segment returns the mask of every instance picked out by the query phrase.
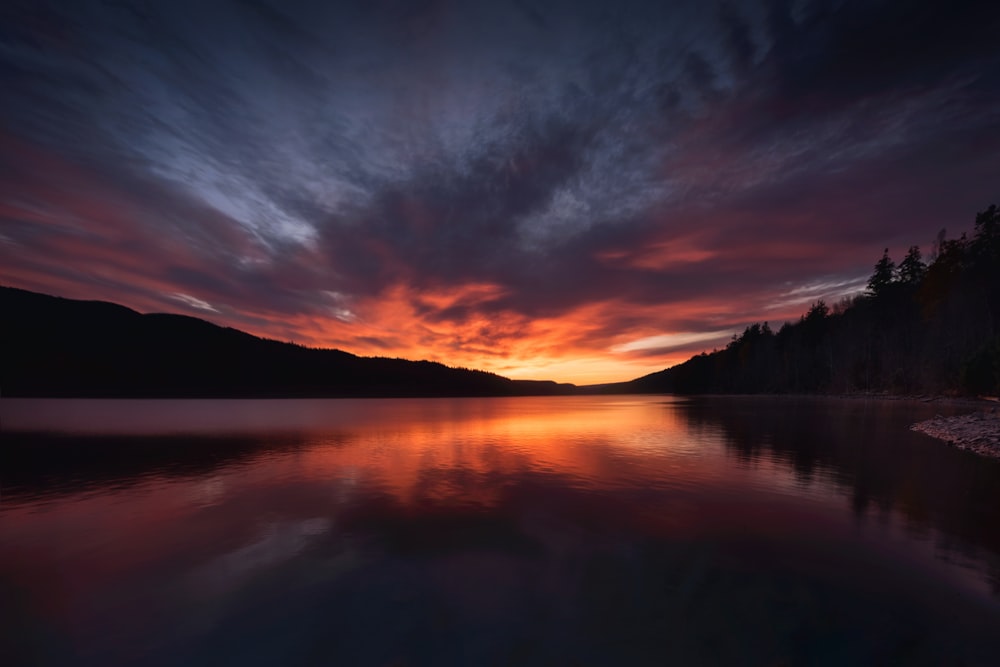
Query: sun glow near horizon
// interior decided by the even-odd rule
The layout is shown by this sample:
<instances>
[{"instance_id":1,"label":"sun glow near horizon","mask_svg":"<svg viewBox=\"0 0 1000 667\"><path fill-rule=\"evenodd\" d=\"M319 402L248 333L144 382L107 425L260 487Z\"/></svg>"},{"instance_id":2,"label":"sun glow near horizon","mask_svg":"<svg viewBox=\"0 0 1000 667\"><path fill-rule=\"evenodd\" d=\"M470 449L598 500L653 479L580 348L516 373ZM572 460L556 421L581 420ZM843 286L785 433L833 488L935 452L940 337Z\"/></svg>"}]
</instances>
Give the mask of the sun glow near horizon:
<instances>
[{"instance_id":1,"label":"sun glow near horizon","mask_svg":"<svg viewBox=\"0 0 1000 667\"><path fill-rule=\"evenodd\" d=\"M337 348L360 356L389 357L438 362L448 366L486 371L517 380L544 380L581 385L625 382L682 362L699 353L723 346L743 325L741 321L729 329L652 334L645 328L636 333L614 330L616 320L626 305L609 303L591 304L561 316L533 320L510 312L489 316L471 310L459 321L440 319L431 323L422 320L412 302L396 295L373 306L359 305L358 316L348 321L341 318L290 318L256 328L256 334L320 348Z\"/></svg>"},{"instance_id":2,"label":"sun glow near horizon","mask_svg":"<svg viewBox=\"0 0 1000 667\"><path fill-rule=\"evenodd\" d=\"M118 303L145 312L181 312L273 339L373 356L424 359L516 377L582 383L629 380L722 345L752 322L796 320L814 299L833 303L862 284L885 246L899 256L911 243L930 248L939 229L968 229L968 214L995 197L999 169L997 79L972 73L997 71L996 8L989 3L925 12L899 0L886 5L848 1L814 15L800 3L629 3L611 14L594 4L495 2L435 3L354 12L333 3L229 3L193 13L169 3L97 4L56 0L13 7L0 68L12 74L0 114L0 283L59 296ZM881 58L872 69L872 54L903 54L916 42L933 58Z\"/></svg>"}]
</instances>

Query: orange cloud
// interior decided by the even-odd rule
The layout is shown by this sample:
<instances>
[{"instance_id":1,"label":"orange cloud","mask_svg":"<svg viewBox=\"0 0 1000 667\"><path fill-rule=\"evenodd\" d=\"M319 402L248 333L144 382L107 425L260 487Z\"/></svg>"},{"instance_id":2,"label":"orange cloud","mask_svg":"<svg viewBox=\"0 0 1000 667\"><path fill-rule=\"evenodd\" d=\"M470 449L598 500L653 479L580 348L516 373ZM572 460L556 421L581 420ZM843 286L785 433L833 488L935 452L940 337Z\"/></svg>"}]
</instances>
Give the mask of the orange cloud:
<instances>
[{"instance_id":1,"label":"orange cloud","mask_svg":"<svg viewBox=\"0 0 1000 667\"><path fill-rule=\"evenodd\" d=\"M584 384L628 380L683 361L694 354L721 346L748 323L765 317L775 324L798 317L809 300L856 289L855 285L835 280L774 288L739 280L743 266L762 260L819 260L830 248L795 240L717 244L705 229L671 238L665 224L639 245L594 252L598 264L608 268L610 279L625 281L672 272L670 294L639 290L599 296L574 295L573 305L531 316L517 309L522 295L498 281L478 280L419 288L406 281L413 269L389 246L373 237L363 249L387 286L372 295L333 290L335 270L315 247L285 248L276 260L238 223L209 208L163 196L195 217L189 226L166 225L151 206L97 174L33 146L0 136L3 148L29 165L11 186L18 196L0 199L0 219L30 226L30 234L0 231L0 279L2 283L74 298L111 300L144 312L185 312L262 336L318 347L336 347L355 354L434 360L450 365L486 370L517 379L548 379ZM689 292L680 287L687 269L698 265L693 280L710 280L725 270L737 277L719 283L725 290L693 283Z\"/></svg>"},{"instance_id":2,"label":"orange cloud","mask_svg":"<svg viewBox=\"0 0 1000 667\"><path fill-rule=\"evenodd\" d=\"M530 318L510 311L482 312L473 307L491 302L502 291L497 285L473 284L423 293L401 284L378 296L351 304L352 321L314 315L288 318L257 328L260 334L320 347L335 347L363 355L427 359L451 365L487 370L517 379L547 379L584 384L627 380L676 364L701 351L723 345L746 317L722 300L693 300L670 308L670 318L663 318L664 306L608 301L586 304L552 317ZM720 319L719 329L696 333L678 330L676 322L707 317ZM662 329L646 325L623 330L618 324L625 318L646 321L663 321ZM453 319L440 315L458 303L469 307ZM426 312L427 304L436 304L438 310ZM254 315L266 320L270 315L262 312Z\"/></svg>"},{"instance_id":3,"label":"orange cloud","mask_svg":"<svg viewBox=\"0 0 1000 667\"><path fill-rule=\"evenodd\" d=\"M682 238L672 238L645 244L639 249L603 251L597 254L598 260L610 265L619 265L637 269L656 270L708 261L718 255L718 251L706 247L701 239L693 236Z\"/></svg>"}]
</instances>

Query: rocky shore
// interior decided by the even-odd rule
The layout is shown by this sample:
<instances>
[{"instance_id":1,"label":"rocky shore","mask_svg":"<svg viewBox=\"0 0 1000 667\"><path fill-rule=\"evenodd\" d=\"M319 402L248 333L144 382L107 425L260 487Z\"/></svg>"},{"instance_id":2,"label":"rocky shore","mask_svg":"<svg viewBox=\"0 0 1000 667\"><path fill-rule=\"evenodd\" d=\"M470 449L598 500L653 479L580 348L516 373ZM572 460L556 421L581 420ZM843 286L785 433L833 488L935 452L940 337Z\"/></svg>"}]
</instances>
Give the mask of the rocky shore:
<instances>
[{"instance_id":1,"label":"rocky shore","mask_svg":"<svg viewBox=\"0 0 1000 667\"><path fill-rule=\"evenodd\" d=\"M994 408L983 411L959 416L944 417L940 416L913 424L910 429L942 440L960 449L971 451L984 456L1000 459L1000 408Z\"/></svg>"}]
</instances>

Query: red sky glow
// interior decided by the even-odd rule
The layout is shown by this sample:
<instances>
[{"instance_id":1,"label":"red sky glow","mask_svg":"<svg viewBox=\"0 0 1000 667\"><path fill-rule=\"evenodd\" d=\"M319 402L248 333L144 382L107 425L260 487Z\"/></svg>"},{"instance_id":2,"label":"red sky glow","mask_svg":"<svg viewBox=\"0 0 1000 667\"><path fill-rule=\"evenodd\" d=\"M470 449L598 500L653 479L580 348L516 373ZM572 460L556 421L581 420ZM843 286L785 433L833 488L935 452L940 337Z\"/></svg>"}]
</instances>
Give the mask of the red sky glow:
<instances>
[{"instance_id":1,"label":"red sky glow","mask_svg":"<svg viewBox=\"0 0 1000 667\"><path fill-rule=\"evenodd\" d=\"M912 243L929 250L940 228L954 236L970 228L975 212L1000 199L1000 52L995 48L999 11L994 3L960 2L935 10L911 2L714 2L542 3L375 3L369 8L332 3L270 3L133 6L62 2L18 5L0 30L0 74L5 92L0 121L0 284L74 298L109 300L146 312L181 312L263 336L365 355L434 360L522 379L549 379L580 384L629 380L722 345L751 322L795 320L818 298L831 303L859 291L885 246L898 259Z\"/></svg>"}]
</instances>

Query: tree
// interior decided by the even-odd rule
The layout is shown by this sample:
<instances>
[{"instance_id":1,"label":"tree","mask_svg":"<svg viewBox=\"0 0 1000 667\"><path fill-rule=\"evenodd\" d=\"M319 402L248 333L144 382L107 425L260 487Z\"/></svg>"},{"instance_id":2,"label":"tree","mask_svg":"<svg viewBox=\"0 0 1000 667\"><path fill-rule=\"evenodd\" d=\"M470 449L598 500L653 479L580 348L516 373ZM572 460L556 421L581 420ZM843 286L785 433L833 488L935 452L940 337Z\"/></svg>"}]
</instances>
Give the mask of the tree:
<instances>
[{"instance_id":1,"label":"tree","mask_svg":"<svg viewBox=\"0 0 1000 667\"><path fill-rule=\"evenodd\" d=\"M751 324L725 348L665 372L678 379L671 389L683 391L790 392L837 391L951 392L1000 393L1000 207L994 205L977 214L974 234L949 240L942 229L927 260L916 245L910 246L897 267L886 249L876 264L865 293L843 299L831 308L821 301L813 303L797 321L786 322L774 333L767 324Z\"/></svg>"},{"instance_id":2,"label":"tree","mask_svg":"<svg viewBox=\"0 0 1000 667\"><path fill-rule=\"evenodd\" d=\"M926 274L927 266L923 261L919 246L913 245L909 249L905 257L898 267L898 275L900 283L909 286L914 287L920 284Z\"/></svg>"},{"instance_id":3,"label":"tree","mask_svg":"<svg viewBox=\"0 0 1000 667\"><path fill-rule=\"evenodd\" d=\"M888 248L885 248L882 258L875 264L874 271L867 284L867 291L869 295L878 296L883 293L894 282L895 274L895 265L888 253Z\"/></svg>"},{"instance_id":4,"label":"tree","mask_svg":"<svg viewBox=\"0 0 1000 667\"><path fill-rule=\"evenodd\" d=\"M976 215L974 236L970 244L971 278L980 297L989 323L990 335L995 336L1000 329L1000 209L994 204Z\"/></svg>"},{"instance_id":5,"label":"tree","mask_svg":"<svg viewBox=\"0 0 1000 667\"><path fill-rule=\"evenodd\" d=\"M976 214L975 229L972 247L974 254L982 257L987 261L995 262L1000 260L1000 209L995 204Z\"/></svg>"},{"instance_id":6,"label":"tree","mask_svg":"<svg viewBox=\"0 0 1000 667\"><path fill-rule=\"evenodd\" d=\"M819 300L812 304L806 315L804 316L804 320L808 322L813 322L820 321L829 316L830 310L824 300Z\"/></svg>"}]
</instances>

